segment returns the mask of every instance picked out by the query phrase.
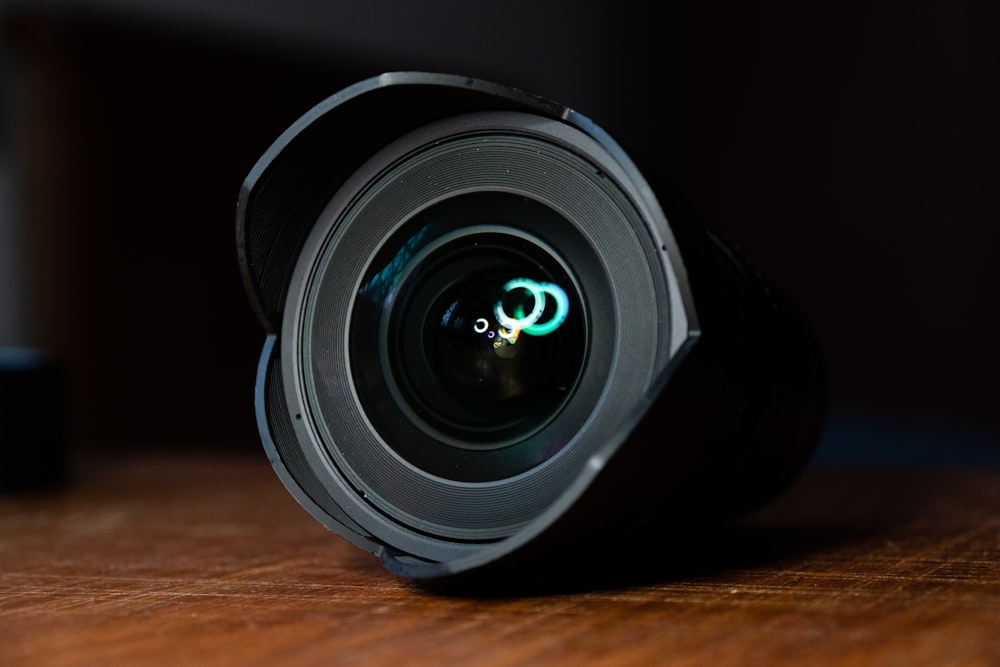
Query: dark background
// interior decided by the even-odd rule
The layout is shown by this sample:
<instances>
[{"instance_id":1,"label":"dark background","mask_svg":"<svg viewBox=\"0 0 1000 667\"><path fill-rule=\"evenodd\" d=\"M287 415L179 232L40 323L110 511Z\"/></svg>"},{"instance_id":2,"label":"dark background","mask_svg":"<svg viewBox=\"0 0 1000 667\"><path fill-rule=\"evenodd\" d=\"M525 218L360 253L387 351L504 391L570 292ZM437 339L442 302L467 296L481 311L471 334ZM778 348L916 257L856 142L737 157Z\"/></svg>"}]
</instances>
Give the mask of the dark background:
<instances>
[{"instance_id":1,"label":"dark background","mask_svg":"<svg viewBox=\"0 0 1000 667\"><path fill-rule=\"evenodd\" d=\"M290 122L342 86L389 69L429 69L479 76L525 88L580 110L626 142L652 146L707 222L738 242L813 321L828 358L833 405L819 456L827 461L1000 462L1000 355L997 351L1000 223L997 120L1000 116L996 2L967 0L914 3L690 2L667 5L661 18L649 3L591 1L574 3L238 2L84 1L3 3L4 141L10 197L0 231L5 343L40 347L66 363L71 373L72 444L82 452L162 447L255 450L258 446L251 400L256 358L264 336L244 297L234 246L235 203L240 184L255 160Z\"/></svg>"}]
</instances>

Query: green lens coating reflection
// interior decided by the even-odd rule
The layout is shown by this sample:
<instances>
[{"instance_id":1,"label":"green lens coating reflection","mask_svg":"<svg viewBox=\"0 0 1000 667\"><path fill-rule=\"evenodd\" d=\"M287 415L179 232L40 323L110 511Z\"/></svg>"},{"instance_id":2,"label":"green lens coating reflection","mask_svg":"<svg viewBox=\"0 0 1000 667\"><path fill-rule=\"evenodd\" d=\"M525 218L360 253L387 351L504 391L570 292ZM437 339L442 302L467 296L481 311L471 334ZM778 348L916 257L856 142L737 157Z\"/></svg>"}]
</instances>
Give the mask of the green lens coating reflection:
<instances>
[{"instance_id":1,"label":"green lens coating reflection","mask_svg":"<svg viewBox=\"0 0 1000 667\"><path fill-rule=\"evenodd\" d=\"M512 332L522 331L527 334L535 336L543 336L555 331L566 319L569 309L569 299L565 291L555 283L539 282L526 278L514 278L502 286L505 295L519 289L529 292L533 303L531 310L527 315L523 315L523 308L519 305L515 311L516 317L512 317L504 310L503 297L498 301L494 309L497 320L503 327ZM547 294L555 301L555 311L549 319L543 322L538 322L545 310Z\"/></svg>"}]
</instances>

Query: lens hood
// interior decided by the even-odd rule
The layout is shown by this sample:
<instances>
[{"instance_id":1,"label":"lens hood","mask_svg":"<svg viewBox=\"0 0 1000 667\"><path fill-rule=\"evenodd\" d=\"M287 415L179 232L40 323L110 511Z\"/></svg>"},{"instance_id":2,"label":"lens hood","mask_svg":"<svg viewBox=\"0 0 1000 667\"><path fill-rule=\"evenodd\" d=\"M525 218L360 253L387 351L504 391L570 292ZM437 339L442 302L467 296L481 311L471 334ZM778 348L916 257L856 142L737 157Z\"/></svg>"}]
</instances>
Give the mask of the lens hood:
<instances>
[{"instance_id":1,"label":"lens hood","mask_svg":"<svg viewBox=\"0 0 1000 667\"><path fill-rule=\"evenodd\" d=\"M585 115L518 89L458 75L398 71L355 83L309 110L274 142L248 174L237 201L237 249L246 289L266 335L257 375L255 403L263 445L278 476L298 502L327 528L380 558L392 573L423 580L448 581L596 562L636 537L669 554L682 531L746 512L778 495L807 464L825 408L821 354L805 320L733 246L703 226L640 145L624 148Z\"/></svg>"}]
</instances>

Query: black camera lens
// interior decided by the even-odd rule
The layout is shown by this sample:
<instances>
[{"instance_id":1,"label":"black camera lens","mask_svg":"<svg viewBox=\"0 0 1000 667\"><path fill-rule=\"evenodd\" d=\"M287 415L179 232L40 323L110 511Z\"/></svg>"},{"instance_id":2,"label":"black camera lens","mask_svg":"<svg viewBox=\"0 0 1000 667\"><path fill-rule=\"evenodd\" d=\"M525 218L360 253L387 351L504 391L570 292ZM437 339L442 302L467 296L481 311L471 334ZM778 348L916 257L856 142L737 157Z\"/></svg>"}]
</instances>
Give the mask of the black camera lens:
<instances>
[{"instance_id":1,"label":"black camera lens","mask_svg":"<svg viewBox=\"0 0 1000 667\"><path fill-rule=\"evenodd\" d=\"M495 571L540 568L578 560L580 543L593 553L616 549L625 537L667 539L673 529L759 506L782 490L805 464L815 442L823 404L822 364L805 322L739 253L712 234L673 195L651 160L641 171L627 152L591 120L567 108L510 87L442 73L389 73L355 84L324 101L287 130L254 166L240 193L237 224L238 249L248 293L267 334L258 369L256 404L261 437L275 471L296 499L325 526L380 557L392 572L418 578L478 576Z\"/></svg>"}]
</instances>

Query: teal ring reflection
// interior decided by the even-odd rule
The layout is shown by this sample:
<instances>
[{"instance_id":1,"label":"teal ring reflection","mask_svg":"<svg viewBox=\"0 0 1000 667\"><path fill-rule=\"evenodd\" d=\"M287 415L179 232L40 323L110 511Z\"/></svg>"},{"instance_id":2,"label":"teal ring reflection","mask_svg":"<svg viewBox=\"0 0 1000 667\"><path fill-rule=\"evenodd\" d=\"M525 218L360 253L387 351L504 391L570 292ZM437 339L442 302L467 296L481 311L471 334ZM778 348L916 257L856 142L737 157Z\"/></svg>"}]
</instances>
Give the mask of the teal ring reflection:
<instances>
[{"instance_id":1,"label":"teal ring reflection","mask_svg":"<svg viewBox=\"0 0 1000 667\"><path fill-rule=\"evenodd\" d=\"M553 283L545 282L538 282L525 278L516 278L507 282L503 288L505 295L516 289L524 289L531 293L533 300L533 306L531 312L525 316L512 317L505 312L502 300L498 301L494 309L497 321L510 332L521 331L530 335L539 336L546 335L556 330L566 319L569 309L569 300L565 290ZM538 322L545 309L546 294L550 295L556 301L556 309L551 318L544 322ZM522 310L515 311L520 314Z\"/></svg>"}]
</instances>

